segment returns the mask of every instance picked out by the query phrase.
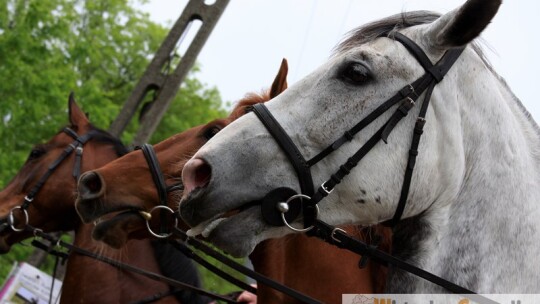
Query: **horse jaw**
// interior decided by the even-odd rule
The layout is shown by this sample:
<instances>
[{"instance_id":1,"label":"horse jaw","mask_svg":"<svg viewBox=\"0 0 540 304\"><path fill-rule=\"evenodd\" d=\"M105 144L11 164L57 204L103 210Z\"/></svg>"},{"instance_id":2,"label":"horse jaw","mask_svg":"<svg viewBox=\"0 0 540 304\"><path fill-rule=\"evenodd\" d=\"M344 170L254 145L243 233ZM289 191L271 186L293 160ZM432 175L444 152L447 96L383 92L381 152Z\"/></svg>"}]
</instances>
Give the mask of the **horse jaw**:
<instances>
[{"instance_id":1,"label":"horse jaw","mask_svg":"<svg viewBox=\"0 0 540 304\"><path fill-rule=\"evenodd\" d=\"M134 234L145 230L144 220L138 212L131 211L127 211L119 214L114 214L114 216L106 220L101 221L97 223L92 231L92 238L98 241L101 241L113 248L118 249L124 246L129 239L130 234Z\"/></svg>"}]
</instances>

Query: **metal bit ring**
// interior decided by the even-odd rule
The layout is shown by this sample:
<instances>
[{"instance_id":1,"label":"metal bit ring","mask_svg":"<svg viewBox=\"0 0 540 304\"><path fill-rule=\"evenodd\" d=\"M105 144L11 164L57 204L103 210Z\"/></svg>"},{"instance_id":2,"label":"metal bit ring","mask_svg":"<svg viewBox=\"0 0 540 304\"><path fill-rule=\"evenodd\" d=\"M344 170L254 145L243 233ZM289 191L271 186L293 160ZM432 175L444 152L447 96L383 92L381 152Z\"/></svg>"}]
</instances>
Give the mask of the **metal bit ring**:
<instances>
[{"instance_id":1,"label":"metal bit ring","mask_svg":"<svg viewBox=\"0 0 540 304\"><path fill-rule=\"evenodd\" d=\"M162 234L154 232L150 226L149 222L150 221L145 219L148 232L152 235L157 238L164 239L169 237L174 233L168 233ZM169 207L163 205L159 205L154 207L149 211L150 215L154 210L159 209L163 209L169 211L173 216L175 212ZM176 216L174 216L175 223L174 224L175 229L178 225L178 220Z\"/></svg>"},{"instance_id":2,"label":"metal bit ring","mask_svg":"<svg viewBox=\"0 0 540 304\"><path fill-rule=\"evenodd\" d=\"M293 200L299 198L312 199L308 196L303 194L297 194L292 196L284 203L279 203L278 205L278 209L281 213L281 217L284 224L290 229L296 232L306 232L310 230L314 227L313 225L309 227L300 229L294 227L290 224L288 222L285 217L286 210L288 210L288 204ZM319 210L318 206L316 205L315 204L316 210L316 217L318 216ZM287 208L283 207L287 206Z\"/></svg>"},{"instance_id":3,"label":"metal bit ring","mask_svg":"<svg viewBox=\"0 0 540 304\"><path fill-rule=\"evenodd\" d=\"M26 227L29 223L29 218L27 210L22 208L22 206L18 206L11 209L8 216L8 223L10 227L13 231L18 232L24 231ZM15 227L15 220L14 211L18 209L21 210L22 214L23 212L25 222L23 228L19 228Z\"/></svg>"}]
</instances>

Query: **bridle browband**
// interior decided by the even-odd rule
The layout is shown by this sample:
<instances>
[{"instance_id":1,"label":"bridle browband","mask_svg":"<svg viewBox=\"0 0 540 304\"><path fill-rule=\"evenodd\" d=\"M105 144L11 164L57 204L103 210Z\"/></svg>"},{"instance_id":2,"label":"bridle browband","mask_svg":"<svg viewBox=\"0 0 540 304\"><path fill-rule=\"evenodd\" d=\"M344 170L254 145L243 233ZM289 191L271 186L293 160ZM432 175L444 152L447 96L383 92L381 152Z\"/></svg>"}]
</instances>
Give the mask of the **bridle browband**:
<instances>
[{"instance_id":1,"label":"bridle browband","mask_svg":"<svg viewBox=\"0 0 540 304\"><path fill-rule=\"evenodd\" d=\"M168 207L168 193L174 191L179 191L183 190L183 184L180 182L167 187L167 185L156 154L152 145L146 143L136 147L135 150L140 149L142 152L148 165L152 178L157 190L159 199L159 205L153 208L150 212L151 214L154 209L161 209L160 214L160 224L159 233L155 233L151 228L149 223L149 219L146 220L148 231L154 236L160 238L166 238L171 236L172 232L168 232L168 226L167 211L174 214L174 211ZM175 216L175 222L177 219Z\"/></svg>"},{"instance_id":2,"label":"bridle browband","mask_svg":"<svg viewBox=\"0 0 540 304\"><path fill-rule=\"evenodd\" d=\"M400 43L414 56L424 69L426 73L415 81L405 86L389 99L383 103L326 148L310 159L306 160L294 143L263 103L252 106L253 111L282 149L293 166L299 181L301 194L295 194L300 200L304 223L304 228L296 231L306 231L314 226L317 216L317 203L330 194L333 190L353 169L378 142L382 140L386 143L391 132L413 107L421 95L425 94L413 132L413 136L400 197L394 216L388 223L391 227L399 222L405 208L413 171L418 153L418 147L426 120L426 115L431 95L435 85L441 81L465 48L448 50L434 66L428 57L420 47L410 39L399 32L395 32L392 37ZM392 114L388 121L333 174L315 190L310 168L347 142L352 141L355 135L399 102L400 104L396 111ZM279 188L271 191L262 201L263 216L269 224L276 225L275 221L268 221L267 218L274 218L286 214L289 207L283 205L282 201L269 201L268 196L277 196L274 192L291 188ZM289 225L284 219L277 226ZM382 37L387 37L388 33L385 33ZM288 193L296 193L293 189ZM264 205L273 205L270 208ZM274 212L273 216L267 213Z\"/></svg>"},{"instance_id":3,"label":"bridle browband","mask_svg":"<svg viewBox=\"0 0 540 304\"><path fill-rule=\"evenodd\" d=\"M91 130L86 134L79 136L75 131L68 127L65 127L62 131L74 139L74 141L68 145L60 155L48 168L38 181L31 189L25 197L22 204L11 209L9 213L8 217L0 220L0 232L6 228L10 228L14 231L21 231L25 229L16 228L14 213L16 209L23 213L25 220L24 226L28 225L29 221L28 213L26 211L36 196L49 178L53 173L65 159L75 151L75 160L72 175L77 183L81 173L83 150L83 146L97 134L97 130Z\"/></svg>"}]
</instances>

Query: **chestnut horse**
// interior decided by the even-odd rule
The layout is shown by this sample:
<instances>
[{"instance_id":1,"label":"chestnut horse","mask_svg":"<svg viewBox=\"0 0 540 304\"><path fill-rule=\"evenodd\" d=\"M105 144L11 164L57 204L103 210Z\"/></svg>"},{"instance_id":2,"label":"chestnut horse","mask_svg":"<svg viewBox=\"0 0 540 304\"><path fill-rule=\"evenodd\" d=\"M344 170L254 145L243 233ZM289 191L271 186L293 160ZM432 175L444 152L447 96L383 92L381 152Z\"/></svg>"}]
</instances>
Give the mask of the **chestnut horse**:
<instances>
[{"instance_id":1,"label":"chestnut horse","mask_svg":"<svg viewBox=\"0 0 540 304\"><path fill-rule=\"evenodd\" d=\"M80 145L83 153L79 167L75 156L78 152L74 151L61 161L42 185L28 205L27 212L29 225L42 229L46 232L75 230L74 245L85 249L99 252L101 255L151 271L159 273L159 265L154 257L154 253L150 240L135 240L127 243L123 250L112 250L91 239L92 225L82 224L74 209L76 183L74 173L78 170L82 172L101 166L127 153L127 149L116 138L104 131L95 128L70 95L69 104L69 127L58 133L47 143L35 146L23 167L0 194L0 218L5 218L14 207L15 229L22 228L25 222L23 212L16 207L21 206L33 188L47 172L50 165L56 162L68 146L75 144L73 136L81 138L90 133L93 135L84 145ZM111 266L77 254L70 254L61 295L61 303L126 303L147 298L159 292L166 292L170 289L166 284L154 281L141 276L119 270ZM13 244L31 236L31 232L14 232L8 225L3 225L0 234L0 252L7 253ZM159 303L178 303L174 297L166 297Z\"/></svg>"},{"instance_id":2,"label":"chestnut horse","mask_svg":"<svg viewBox=\"0 0 540 304\"><path fill-rule=\"evenodd\" d=\"M366 268L359 270L357 256L302 235L296 235L281 239L273 239L260 244L250 256L256 271L272 278L288 286L326 303L341 303L341 293L370 293L381 291L384 284L385 271L370 264ZM79 185L79 196L77 200L77 209L84 222L91 222L112 212L129 210L148 211L159 204L158 194L145 158L141 151L134 151L115 161L82 176ZM248 106L269 100L286 89L287 66L285 59L269 91L260 96L250 95L241 100L228 118L216 120L205 125L195 127L155 145L155 150L168 185L175 184L180 178L183 165L204 143L222 128L245 113ZM130 236L146 229L145 220L134 211L131 218L102 220L95 228L93 234L95 238L115 247L122 246ZM258 291L258 300L263 303L292 303L296 301L259 284ZM353 227L346 227L352 234L365 239L366 235L362 234ZM169 206L176 210L178 199L169 198ZM389 235L385 234L385 240L389 240Z\"/></svg>"}]
</instances>

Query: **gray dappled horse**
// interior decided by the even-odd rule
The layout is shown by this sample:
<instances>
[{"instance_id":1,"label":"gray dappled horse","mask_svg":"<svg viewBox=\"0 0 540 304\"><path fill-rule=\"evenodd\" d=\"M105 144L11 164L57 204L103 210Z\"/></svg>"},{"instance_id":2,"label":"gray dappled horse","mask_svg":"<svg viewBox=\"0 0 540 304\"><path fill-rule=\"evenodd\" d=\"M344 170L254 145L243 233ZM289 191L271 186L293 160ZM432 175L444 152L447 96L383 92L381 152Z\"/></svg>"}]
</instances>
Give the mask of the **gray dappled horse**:
<instances>
[{"instance_id":1,"label":"gray dappled horse","mask_svg":"<svg viewBox=\"0 0 540 304\"><path fill-rule=\"evenodd\" d=\"M501 3L493 0L469 0L461 7L440 17L423 11L388 17L360 28L340 44L329 61L266 105L269 110L305 157L312 157L388 99L424 74L425 70L403 45L394 39L397 31L417 43L433 63L441 59L446 51L467 46L440 84L435 85L426 117L426 122L418 150L419 154L401 220L394 228L393 255L471 290L481 293L538 293L540 289L540 246L540 203L540 135L539 128L501 77L496 74L473 42L491 21ZM212 242L236 256L248 255L260 241L291 233L291 229L271 226L264 222L259 208L247 206L276 188L289 187L300 193L299 181L291 164L272 136L255 115L249 114L229 125L199 150L185 166L183 172L185 190L180 207L181 215L187 223L208 235ZM378 142L335 190L319 203L319 219L333 225L352 224L371 225L392 219L398 204L414 128L420 109L419 101L392 131L386 144ZM395 105L344 145L311 168L315 186L322 183L388 121L399 105ZM441 288L398 269L391 269L388 292L442 292Z\"/></svg>"}]
</instances>

